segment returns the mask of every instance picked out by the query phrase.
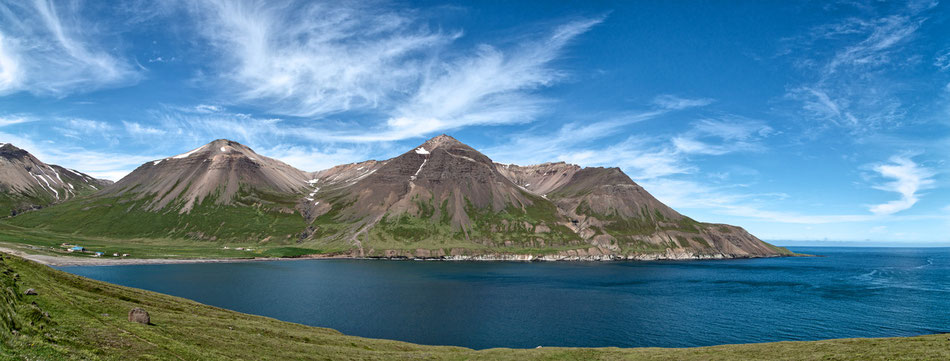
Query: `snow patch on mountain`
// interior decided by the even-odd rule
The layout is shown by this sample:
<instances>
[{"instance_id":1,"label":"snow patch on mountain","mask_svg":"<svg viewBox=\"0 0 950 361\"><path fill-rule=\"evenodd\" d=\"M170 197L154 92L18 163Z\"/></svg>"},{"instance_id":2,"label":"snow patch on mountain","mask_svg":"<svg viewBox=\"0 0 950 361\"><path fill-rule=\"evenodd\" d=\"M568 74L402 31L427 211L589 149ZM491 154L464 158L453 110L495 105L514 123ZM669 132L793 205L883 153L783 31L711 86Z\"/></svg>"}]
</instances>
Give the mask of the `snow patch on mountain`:
<instances>
[{"instance_id":1,"label":"snow patch on mountain","mask_svg":"<svg viewBox=\"0 0 950 361\"><path fill-rule=\"evenodd\" d=\"M206 148L208 146L206 145L203 146L195 149L186 153L171 157L174 159L181 159L186 158Z\"/></svg>"}]
</instances>

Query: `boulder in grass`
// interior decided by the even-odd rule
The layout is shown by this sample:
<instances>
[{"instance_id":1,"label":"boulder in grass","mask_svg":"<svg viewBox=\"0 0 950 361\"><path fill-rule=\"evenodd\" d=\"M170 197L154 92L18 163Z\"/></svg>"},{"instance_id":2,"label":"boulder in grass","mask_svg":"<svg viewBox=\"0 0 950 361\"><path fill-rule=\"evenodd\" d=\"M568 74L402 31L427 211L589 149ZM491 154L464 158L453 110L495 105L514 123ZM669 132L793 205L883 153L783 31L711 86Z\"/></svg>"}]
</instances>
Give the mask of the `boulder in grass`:
<instances>
[{"instance_id":1,"label":"boulder in grass","mask_svg":"<svg viewBox=\"0 0 950 361\"><path fill-rule=\"evenodd\" d=\"M24 293L24 295L36 295L38 294L35 289L31 288L28 288Z\"/></svg>"},{"instance_id":2,"label":"boulder in grass","mask_svg":"<svg viewBox=\"0 0 950 361\"><path fill-rule=\"evenodd\" d=\"M141 308L136 307L130 310L128 317L128 321L135 322L147 325L151 324L150 323L150 317L147 311Z\"/></svg>"}]
</instances>

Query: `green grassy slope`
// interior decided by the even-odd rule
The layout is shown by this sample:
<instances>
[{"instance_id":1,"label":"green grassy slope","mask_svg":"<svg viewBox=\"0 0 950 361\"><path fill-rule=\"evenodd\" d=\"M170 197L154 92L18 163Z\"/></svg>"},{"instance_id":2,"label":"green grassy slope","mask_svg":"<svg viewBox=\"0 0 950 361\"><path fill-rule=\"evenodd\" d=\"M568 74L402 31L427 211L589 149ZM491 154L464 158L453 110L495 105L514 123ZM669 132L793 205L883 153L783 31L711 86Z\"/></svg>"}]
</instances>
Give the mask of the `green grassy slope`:
<instances>
[{"instance_id":1,"label":"green grassy slope","mask_svg":"<svg viewBox=\"0 0 950 361\"><path fill-rule=\"evenodd\" d=\"M23 194L17 194L7 191L2 191L0 194L0 217L10 216L38 207L52 204L55 200L52 196L31 191Z\"/></svg>"},{"instance_id":2,"label":"green grassy slope","mask_svg":"<svg viewBox=\"0 0 950 361\"><path fill-rule=\"evenodd\" d=\"M628 349L608 348L591 349L567 348L469 350L464 348L425 346L401 342L347 336L330 329L309 327L212 307L183 299L91 280L58 271L17 257L3 255L0 259L0 360L231 360L238 359L261 360L269 359L368 360L401 359L452 360L731 360L743 359L788 360L942 360L950 358L948 335L935 335L905 338L832 340L812 342L789 342L680 349L645 348ZM152 326L127 322L127 312L134 307L143 307L151 313ZM25 297L23 290L34 287L39 295Z\"/></svg>"},{"instance_id":3,"label":"green grassy slope","mask_svg":"<svg viewBox=\"0 0 950 361\"><path fill-rule=\"evenodd\" d=\"M473 253L549 254L568 249L587 248L591 246L569 229L559 224L560 218L554 205L538 197L524 193L534 203L520 208L512 206L497 212L487 208L477 208L468 201L464 212L471 222L463 228L451 226L451 213L447 210L447 200L438 205L430 198L415 201L419 211L414 214L386 215L360 239L364 248L377 250L371 256L380 255L380 250L441 250L447 255L451 249L461 249Z\"/></svg>"},{"instance_id":4,"label":"green grassy slope","mask_svg":"<svg viewBox=\"0 0 950 361\"><path fill-rule=\"evenodd\" d=\"M269 238L274 244L293 243L300 232L306 228L306 223L302 216L293 209L292 196L277 197L264 193L242 192L236 201L239 205L217 205L213 197L207 198L186 214L180 214L177 206L155 211L148 210L148 199L135 199L131 196L109 197L95 197L73 200L38 211L26 213L6 220L9 224L46 230L58 233L90 235L100 237L117 237L169 238L214 241L258 241Z\"/></svg>"}]
</instances>

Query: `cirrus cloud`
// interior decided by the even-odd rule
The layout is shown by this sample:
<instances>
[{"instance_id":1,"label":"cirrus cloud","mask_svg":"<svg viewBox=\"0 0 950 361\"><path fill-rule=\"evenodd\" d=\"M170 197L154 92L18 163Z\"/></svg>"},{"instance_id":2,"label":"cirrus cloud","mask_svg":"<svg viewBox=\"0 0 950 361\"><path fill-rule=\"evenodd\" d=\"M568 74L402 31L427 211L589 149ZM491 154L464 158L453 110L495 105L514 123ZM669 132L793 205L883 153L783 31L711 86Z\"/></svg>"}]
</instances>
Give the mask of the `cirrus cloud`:
<instances>
[{"instance_id":1,"label":"cirrus cloud","mask_svg":"<svg viewBox=\"0 0 950 361\"><path fill-rule=\"evenodd\" d=\"M0 95L23 91L35 94L59 96L74 92L85 92L101 88L133 83L141 78L141 74L127 61L106 50L106 46L98 42L99 37L90 33L98 29L100 24L92 24L79 15L83 7L77 2L59 5L47 0L0 3Z\"/></svg>"},{"instance_id":2,"label":"cirrus cloud","mask_svg":"<svg viewBox=\"0 0 950 361\"><path fill-rule=\"evenodd\" d=\"M920 166L910 158L905 156L893 156L888 163L875 165L872 169L884 178L894 179L890 182L876 185L873 188L881 190L901 194L899 199L868 207L872 213L880 215L888 215L912 208L919 200L919 191L930 188L935 182L932 178L935 174L930 169Z\"/></svg>"}]
</instances>

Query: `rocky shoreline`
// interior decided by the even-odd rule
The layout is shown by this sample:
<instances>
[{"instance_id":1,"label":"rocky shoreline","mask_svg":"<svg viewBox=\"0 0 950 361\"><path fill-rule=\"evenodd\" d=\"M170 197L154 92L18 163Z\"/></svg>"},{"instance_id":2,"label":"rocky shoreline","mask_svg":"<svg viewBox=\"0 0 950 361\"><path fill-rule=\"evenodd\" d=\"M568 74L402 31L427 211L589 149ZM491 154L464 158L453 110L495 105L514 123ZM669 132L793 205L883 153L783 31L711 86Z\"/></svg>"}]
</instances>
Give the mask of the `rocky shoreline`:
<instances>
[{"instance_id":1,"label":"rocky shoreline","mask_svg":"<svg viewBox=\"0 0 950 361\"><path fill-rule=\"evenodd\" d=\"M545 255L515 254L488 254L471 256L463 255L439 257L408 257L402 256L380 257L339 257L337 258L356 259L400 260L435 261L483 261L487 262L498 261L529 262L603 262L626 261L652 261L675 260L714 260L737 259L764 258L788 257L793 255L766 255L762 256L742 255L707 254L687 255L645 254L623 255L601 255L571 256L555 254Z\"/></svg>"}]
</instances>

